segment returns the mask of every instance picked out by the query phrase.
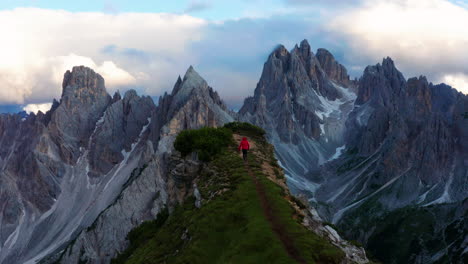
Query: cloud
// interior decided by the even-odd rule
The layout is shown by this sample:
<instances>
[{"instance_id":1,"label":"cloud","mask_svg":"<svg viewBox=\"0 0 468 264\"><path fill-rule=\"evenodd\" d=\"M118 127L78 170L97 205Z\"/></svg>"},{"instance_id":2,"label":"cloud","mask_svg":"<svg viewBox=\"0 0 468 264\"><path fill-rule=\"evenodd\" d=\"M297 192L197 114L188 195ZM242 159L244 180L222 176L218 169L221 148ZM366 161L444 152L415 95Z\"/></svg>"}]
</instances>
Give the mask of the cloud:
<instances>
[{"instance_id":1,"label":"cloud","mask_svg":"<svg viewBox=\"0 0 468 264\"><path fill-rule=\"evenodd\" d=\"M462 92L466 94L468 94L468 74L459 73L457 74L450 74L444 75L442 81L447 84L451 85L453 87L459 87Z\"/></svg>"},{"instance_id":2,"label":"cloud","mask_svg":"<svg viewBox=\"0 0 468 264\"><path fill-rule=\"evenodd\" d=\"M155 96L172 89L178 75L184 73L189 65L193 65L214 88L220 92L230 106L236 107L242 103L244 97L252 94L261 73L263 64L272 48L280 42L292 48L294 44L305 38L314 38L314 43L322 40L312 28L300 19L278 16L273 18L253 19L241 19L211 22L185 15L140 13L123 13L115 14L93 13L73 13L64 11L26 8L0 12L0 23L12 27L0 27L0 34L4 37L0 45L0 82L4 89L0 89L0 103L35 104L48 102L61 95L61 85L64 72L76 65L84 65L92 68L105 77L107 90L111 93L118 89L122 91L129 88L135 88L139 93Z\"/></svg>"},{"instance_id":3,"label":"cloud","mask_svg":"<svg viewBox=\"0 0 468 264\"><path fill-rule=\"evenodd\" d=\"M51 108L52 104L53 103L45 103L43 104L29 104L24 107L23 106L23 110L27 112L28 114L33 113L37 114L40 110L42 113L46 113Z\"/></svg>"},{"instance_id":4,"label":"cloud","mask_svg":"<svg viewBox=\"0 0 468 264\"><path fill-rule=\"evenodd\" d=\"M184 13L191 13L203 11L208 9L211 8L212 4L210 2L204 1L195 0L191 0L188 4L187 8L184 11Z\"/></svg>"},{"instance_id":5,"label":"cloud","mask_svg":"<svg viewBox=\"0 0 468 264\"><path fill-rule=\"evenodd\" d=\"M51 78L54 78L54 83L62 83L62 76L65 71L70 69L74 66L81 65L89 67L93 69L101 75L105 80L106 86L115 88L129 86L136 84L137 80L136 78L126 71L118 67L114 62L110 61L104 61L101 65L97 65L91 58L75 55L77 54L71 54L67 56L61 56L54 58L50 59L52 67L52 74Z\"/></svg>"},{"instance_id":6,"label":"cloud","mask_svg":"<svg viewBox=\"0 0 468 264\"><path fill-rule=\"evenodd\" d=\"M51 102L52 98L60 96L63 73L76 65L90 66L104 77L109 91L125 88L133 88L152 95L156 95L172 86L179 72L185 71L186 67L193 62L193 55L186 49L193 42L200 40L202 33L201 29L207 24L204 20L185 15L144 13L130 13L108 14L98 12L76 13L63 11L32 8L20 8L16 9L0 11L0 24L9 26L0 27L1 40L0 45L0 104L22 104ZM144 64L141 60L144 55L148 57ZM107 53L102 51L107 47Z\"/></svg>"},{"instance_id":7,"label":"cloud","mask_svg":"<svg viewBox=\"0 0 468 264\"><path fill-rule=\"evenodd\" d=\"M156 96L172 89L178 75L183 73L192 64L231 107L238 108L245 96L252 95L269 52L280 42L290 49L303 39L308 39L314 50L321 47L329 49L341 63L345 65L354 77L359 77L366 65L378 63L385 56L391 56L407 77L425 74L431 82L445 82L467 92L466 83L468 72L468 42L468 12L460 6L443 0L374 0L354 1L354 6L337 4L332 8L321 0L322 7L302 6L296 4L286 7L286 11L267 16L219 21L208 21L184 14L144 13L119 13L111 14L100 12L75 13L58 10L27 8L0 11L0 24L10 26L0 27L0 104L39 104L49 102L61 95L61 85L64 72L76 65L89 66L105 78L108 91L135 89L141 94Z\"/></svg>"},{"instance_id":8,"label":"cloud","mask_svg":"<svg viewBox=\"0 0 468 264\"><path fill-rule=\"evenodd\" d=\"M346 60L358 65L373 64L385 56L391 56L396 62L398 67L409 77L424 74L433 82L447 82L463 92L468 93L468 87L461 76L468 76L468 48L468 10L460 6L444 0L400 0L396 1L378 0L368 0L362 5L357 7L344 9L334 14L326 28L333 34L346 42L350 49L346 56Z\"/></svg>"},{"instance_id":9,"label":"cloud","mask_svg":"<svg viewBox=\"0 0 468 264\"><path fill-rule=\"evenodd\" d=\"M264 64L268 56L279 43L284 44L287 48L291 49L300 41L307 38L314 49L321 47L334 47L327 38L323 37L321 31L314 28L302 20L287 16L278 16L273 18L228 20L221 23L211 24L204 29L204 41L193 43L191 49L197 56L195 60L199 62L195 67L200 74L205 78L212 87L217 90L230 107L238 109L246 97L252 94L261 75Z\"/></svg>"}]
</instances>

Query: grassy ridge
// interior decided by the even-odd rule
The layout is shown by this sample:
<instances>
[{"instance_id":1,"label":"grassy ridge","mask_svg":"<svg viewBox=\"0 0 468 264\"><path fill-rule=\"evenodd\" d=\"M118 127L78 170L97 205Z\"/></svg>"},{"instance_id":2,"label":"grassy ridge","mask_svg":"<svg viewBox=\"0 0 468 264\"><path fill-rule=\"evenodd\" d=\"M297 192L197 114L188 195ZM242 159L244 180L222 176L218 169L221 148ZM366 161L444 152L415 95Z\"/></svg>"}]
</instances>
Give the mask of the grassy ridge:
<instances>
[{"instance_id":1,"label":"grassy ridge","mask_svg":"<svg viewBox=\"0 0 468 264\"><path fill-rule=\"evenodd\" d=\"M270 223L265 217L254 182L247 172L236 150L237 145L232 142L231 134L230 144L209 157L210 162L205 164L217 173L204 173L198 177L197 184L204 200L201 208L195 208L193 198L188 199L185 203L179 206L163 221L154 221L145 223L130 233L130 247L111 263L243 263L296 263L287 253L282 243L273 230ZM291 237L302 258L308 263L339 263L345 254L327 241L319 237L301 225L301 218L295 217L296 212L284 197L286 192L283 188L268 179L262 170L262 163L266 161L273 166L277 166L271 146L265 140L260 130L246 123L235 123L227 126L229 130L249 137L249 140L255 140L257 147L262 153L262 158L256 155L249 155L250 168L257 176L264 187L267 197L282 225Z\"/></svg>"}]
</instances>

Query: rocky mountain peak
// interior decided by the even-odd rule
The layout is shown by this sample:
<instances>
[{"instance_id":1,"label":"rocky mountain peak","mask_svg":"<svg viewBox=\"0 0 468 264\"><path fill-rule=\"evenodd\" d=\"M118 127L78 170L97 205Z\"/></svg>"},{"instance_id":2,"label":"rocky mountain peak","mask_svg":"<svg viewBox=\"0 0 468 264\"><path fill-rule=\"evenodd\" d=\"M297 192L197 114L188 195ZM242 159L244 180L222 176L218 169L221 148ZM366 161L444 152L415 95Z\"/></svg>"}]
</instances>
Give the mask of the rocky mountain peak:
<instances>
[{"instance_id":1,"label":"rocky mountain peak","mask_svg":"<svg viewBox=\"0 0 468 264\"><path fill-rule=\"evenodd\" d=\"M387 57L383 59L382 63L382 67L388 71L389 70L391 70L396 69L394 61L389 57L387 55Z\"/></svg>"},{"instance_id":2,"label":"rocky mountain peak","mask_svg":"<svg viewBox=\"0 0 468 264\"><path fill-rule=\"evenodd\" d=\"M131 89L127 91L126 92L124 96L124 100L128 100L128 101L134 98L138 97L138 96L137 92L133 89Z\"/></svg>"},{"instance_id":3,"label":"rocky mountain peak","mask_svg":"<svg viewBox=\"0 0 468 264\"><path fill-rule=\"evenodd\" d=\"M183 82L189 82L195 86L200 86L206 82L199 74L194 68L193 66L190 66L186 72L183 79Z\"/></svg>"},{"instance_id":4,"label":"rocky mountain peak","mask_svg":"<svg viewBox=\"0 0 468 264\"><path fill-rule=\"evenodd\" d=\"M288 50L282 45L278 45L272 53L271 53L267 62L268 64L268 61L272 61L274 59L279 59L284 62L288 58L290 54Z\"/></svg>"},{"instance_id":5,"label":"rocky mountain peak","mask_svg":"<svg viewBox=\"0 0 468 264\"><path fill-rule=\"evenodd\" d=\"M272 54L276 55L276 57L281 57L287 55L289 52L284 45L280 44L281 45L278 45L275 49Z\"/></svg>"},{"instance_id":6,"label":"rocky mountain peak","mask_svg":"<svg viewBox=\"0 0 468 264\"><path fill-rule=\"evenodd\" d=\"M59 152L64 161L73 164L77 160L79 153L79 148L87 145L90 136L95 127L97 121L102 117L105 110L112 101L111 96L107 93L103 77L90 68L83 66L75 66L71 71L67 71L64 75L62 97L60 101L60 105L53 111L49 125L50 134L55 142L59 147Z\"/></svg>"},{"instance_id":7,"label":"rocky mountain peak","mask_svg":"<svg viewBox=\"0 0 468 264\"><path fill-rule=\"evenodd\" d=\"M182 100L186 98L194 89L206 90L208 86L207 82L205 81L193 67L194 66L190 66L186 72L184 76L182 81L180 81L180 77L177 81L174 87L174 89L172 93L175 97L178 100Z\"/></svg>"},{"instance_id":8,"label":"rocky mountain peak","mask_svg":"<svg viewBox=\"0 0 468 264\"><path fill-rule=\"evenodd\" d=\"M62 86L63 90L62 93L62 97L71 95L75 95L75 97L80 97L86 94L82 93L86 90L88 93L95 94L106 94L105 84L104 80L102 76L96 73L90 68L83 66L74 66L71 71L68 70L64 75Z\"/></svg>"},{"instance_id":9,"label":"rocky mountain peak","mask_svg":"<svg viewBox=\"0 0 468 264\"><path fill-rule=\"evenodd\" d=\"M403 75L396 67L393 60L389 57L383 59L382 64L378 64L374 66L367 66L360 80L360 87L356 104L360 105L371 100L374 106L379 105L386 106L393 105L397 101L396 97L404 96L406 89L406 81Z\"/></svg>"},{"instance_id":10,"label":"rocky mountain peak","mask_svg":"<svg viewBox=\"0 0 468 264\"><path fill-rule=\"evenodd\" d=\"M116 91L113 96L112 101L112 103L116 102L120 100L121 100L122 97L121 96L120 91Z\"/></svg>"},{"instance_id":11,"label":"rocky mountain peak","mask_svg":"<svg viewBox=\"0 0 468 264\"><path fill-rule=\"evenodd\" d=\"M177 80L174 86L173 90L171 94L172 94L172 96L176 94L180 89L183 81L182 80L180 75L179 75Z\"/></svg>"},{"instance_id":12,"label":"rocky mountain peak","mask_svg":"<svg viewBox=\"0 0 468 264\"><path fill-rule=\"evenodd\" d=\"M327 50L323 48L318 48L316 56L322 68L331 80L333 80L342 85L346 86L350 84L349 74L348 76L347 70L342 64L338 63L332 53Z\"/></svg>"},{"instance_id":13,"label":"rocky mountain peak","mask_svg":"<svg viewBox=\"0 0 468 264\"><path fill-rule=\"evenodd\" d=\"M219 96L217 92L213 90L194 68L190 66L184 75L183 79L179 76L170 95L166 93L160 97L157 109L152 119L153 120L150 133L154 143L160 140L161 133L175 135L181 130L197 128L207 126L218 126L234 120L232 116L234 113L228 110L226 106Z\"/></svg>"},{"instance_id":14,"label":"rocky mountain peak","mask_svg":"<svg viewBox=\"0 0 468 264\"><path fill-rule=\"evenodd\" d=\"M413 102L408 106L408 111L411 111L413 117L421 117L427 114L432 109L431 90L428 82L426 76L420 76L419 78L415 77L408 79L407 83L407 87L406 94L407 98ZM424 118L416 118L420 121Z\"/></svg>"},{"instance_id":15,"label":"rocky mountain peak","mask_svg":"<svg viewBox=\"0 0 468 264\"><path fill-rule=\"evenodd\" d=\"M308 39L305 39L301 41L300 44L300 48L303 49L309 49L310 51L310 45L307 40Z\"/></svg>"},{"instance_id":16,"label":"rocky mountain peak","mask_svg":"<svg viewBox=\"0 0 468 264\"><path fill-rule=\"evenodd\" d=\"M319 61L324 62L322 61L330 60L335 61L335 59L332 53L326 49L324 48L319 48L317 51L316 55L319 60Z\"/></svg>"},{"instance_id":17,"label":"rocky mountain peak","mask_svg":"<svg viewBox=\"0 0 468 264\"><path fill-rule=\"evenodd\" d=\"M307 40L305 39L302 41L301 42L299 48L300 53L302 58L306 59L311 57L311 55L313 55L311 51L311 48Z\"/></svg>"}]
</instances>

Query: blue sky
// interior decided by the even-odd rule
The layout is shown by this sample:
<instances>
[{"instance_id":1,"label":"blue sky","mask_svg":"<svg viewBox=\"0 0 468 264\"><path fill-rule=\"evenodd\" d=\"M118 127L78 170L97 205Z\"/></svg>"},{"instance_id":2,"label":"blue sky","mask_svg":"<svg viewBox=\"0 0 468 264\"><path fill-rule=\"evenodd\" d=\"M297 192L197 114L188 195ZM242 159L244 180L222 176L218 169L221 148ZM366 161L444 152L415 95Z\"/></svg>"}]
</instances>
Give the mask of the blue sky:
<instances>
[{"instance_id":1,"label":"blue sky","mask_svg":"<svg viewBox=\"0 0 468 264\"><path fill-rule=\"evenodd\" d=\"M103 0L64 1L52 0L1 0L0 5L0 18L2 41L0 45L0 84L0 112L17 110L29 104L28 109L36 109L60 96L63 73L75 65L88 65L105 77L108 91L136 89L138 93L156 97L171 90L176 79L191 65L198 71L232 108L238 108L246 96L253 94L267 56L279 43L291 49L303 39L308 39L312 49L327 48L345 66L352 77L359 77L366 66L380 62L383 57L390 56L406 77L425 75L434 83L445 82L466 93L468 88L468 1L462 0L241 0L234 1L216 0L145 1Z\"/></svg>"},{"instance_id":2,"label":"blue sky","mask_svg":"<svg viewBox=\"0 0 468 264\"><path fill-rule=\"evenodd\" d=\"M157 13L161 12L170 13L188 13L206 19L219 20L239 18L250 15L258 14L271 14L287 6L287 1L281 0L244 0L236 1L214 0L200 1L186 0L174 0L170 1L160 0L135 0L131 1L125 0L89 0L73 1L51 0L2 0L0 4L0 9L10 9L20 7L34 7L50 9L61 9L73 12L107 12L111 13L126 12L150 12ZM231 5L235 1L235 6ZM262 9L261 13L257 11Z\"/></svg>"}]
</instances>

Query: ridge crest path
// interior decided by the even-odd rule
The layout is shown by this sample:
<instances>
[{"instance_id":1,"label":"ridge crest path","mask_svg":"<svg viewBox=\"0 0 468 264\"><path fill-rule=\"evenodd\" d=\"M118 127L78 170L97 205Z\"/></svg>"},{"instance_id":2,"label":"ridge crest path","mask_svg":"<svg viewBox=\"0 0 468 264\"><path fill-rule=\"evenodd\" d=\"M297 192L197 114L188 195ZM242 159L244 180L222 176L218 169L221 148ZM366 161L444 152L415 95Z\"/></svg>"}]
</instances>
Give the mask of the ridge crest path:
<instances>
[{"instance_id":1,"label":"ridge crest path","mask_svg":"<svg viewBox=\"0 0 468 264\"><path fill-rule=\"evenodd\" d=\"M273 207L269 201L267 196L263 185L258 178L252 171L247 160L244 163L244 167L250 176L255 185L257 194L258 194L265 217L270 224L272 229L276 235L280 240L289 256L293 259L302 264L306 264L307 263L301 256L298 249L295 246L293 240L288 232L277 216L275 215ZM251 138L250 140L251 150L249 151L254 152L252 149L255 149L256 144ZM234 134L234 137L236 141L240 138L240 135Z\"/></svg>"}]
</instances>

